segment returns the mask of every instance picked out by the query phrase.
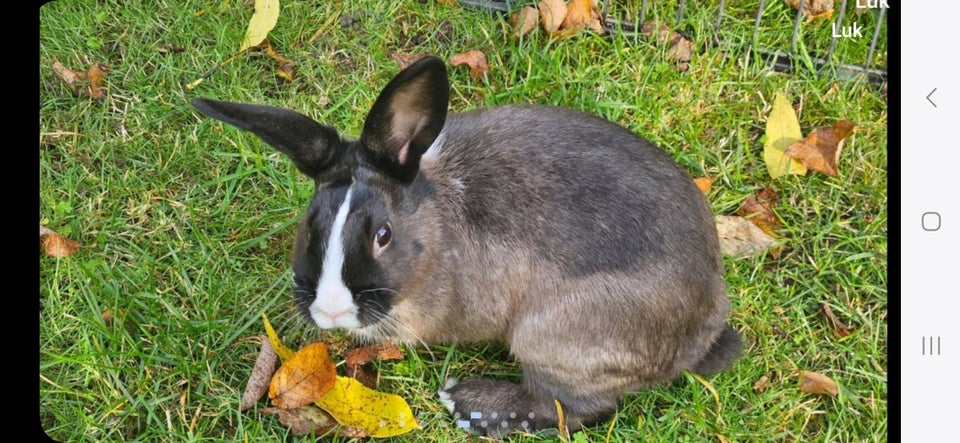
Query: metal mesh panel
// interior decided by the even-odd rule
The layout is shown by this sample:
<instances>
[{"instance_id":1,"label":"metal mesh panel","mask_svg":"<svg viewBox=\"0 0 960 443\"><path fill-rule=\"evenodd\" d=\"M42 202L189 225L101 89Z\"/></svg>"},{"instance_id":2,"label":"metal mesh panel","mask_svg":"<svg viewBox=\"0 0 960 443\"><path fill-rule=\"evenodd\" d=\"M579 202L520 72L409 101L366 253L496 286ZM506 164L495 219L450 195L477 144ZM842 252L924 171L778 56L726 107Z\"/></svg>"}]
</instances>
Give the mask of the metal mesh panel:
<instances>
[{"instance_id":1,"label":"metal mesh panel","mask_svg":"<svg viewBox=\"0 0 960 443\"><path fill-rule=\"evenodd\" d=\"M784 4L784 0L754 0L755 8L741 1L736 9L723 0L708 2L695 2L683 0L665 1L641 0L639 8L624 5L620 2L603 0L601 10L607 31L638 40L642 40L641 25L648 20L655 19L682 32L692 29L706 30L692 36L698 45L737 49L747 56L748 60L781 72L806 72L843 79L862 77L872 83L879 84L886 81L886 31L885 8L879 7L857 10L857 3L880 5L877 0L842 0L830 17L809 20L804 11L809 0L801 1L799 7L795 9ZM507 13L512 12L525 5L534 5L534 1L460 0L463 5ZM846 46L844 51L838 51L839 46Z\"/></svg>"}]
</instances>

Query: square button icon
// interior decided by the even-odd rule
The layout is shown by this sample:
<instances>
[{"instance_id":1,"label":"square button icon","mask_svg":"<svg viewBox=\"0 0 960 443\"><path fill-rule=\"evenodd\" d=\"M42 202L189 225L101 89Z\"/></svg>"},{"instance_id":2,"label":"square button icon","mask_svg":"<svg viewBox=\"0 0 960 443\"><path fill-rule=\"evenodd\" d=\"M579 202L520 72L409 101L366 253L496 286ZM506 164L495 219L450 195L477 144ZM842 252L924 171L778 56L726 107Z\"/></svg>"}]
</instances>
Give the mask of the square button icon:
<instances>
[{"instance_id":1,"label":"square button icon","mask_svg":"<svg viewBox=\"0 0 960 443\"><path fill-rule=\"evenodd\" d=\"M936 231L940 229L941 225L941 217L939 213L935 212L925 212L922 216L922 226L924 230L929 231Z\"/></svg>"}]
</instances>

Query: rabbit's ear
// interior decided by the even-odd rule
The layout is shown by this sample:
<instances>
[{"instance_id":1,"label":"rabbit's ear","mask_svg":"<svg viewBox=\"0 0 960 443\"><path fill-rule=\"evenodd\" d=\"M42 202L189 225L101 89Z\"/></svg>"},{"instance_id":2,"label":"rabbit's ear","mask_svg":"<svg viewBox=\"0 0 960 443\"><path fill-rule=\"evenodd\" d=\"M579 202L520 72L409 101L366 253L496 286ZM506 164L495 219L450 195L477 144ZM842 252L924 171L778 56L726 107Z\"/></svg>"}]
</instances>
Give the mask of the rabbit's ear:
<instances>
[{"instance_id":1,"label":"rabbit's ear","mask_svg":"<svg viewBox=\"0 0 960 443\"><path fill-rule=\"evenodd\" d=\"M290 157L298 169L307 176L316 179L327 170L335 167L345 148L336 130L323 125L304 115L290 110L268 106L237 103L198 98L191 100L193 106L209 116L255 134L271 146Z\"/></svg>"},{"instance_id":2,"label":"rabbit's ear","mask_svg":"<svg viewBox=\"0 0 960 443\"><path fill-rule=\"evenodd\" d=\"M449 86L444 61L434 57L426 57L416 62L399 73L385 88L378 97L366 119L360 139L367 160L387 174L403 182L411 182L418 171L420 158L438 137L446 119L449 97Z\"/></svg>"}]
</instances>

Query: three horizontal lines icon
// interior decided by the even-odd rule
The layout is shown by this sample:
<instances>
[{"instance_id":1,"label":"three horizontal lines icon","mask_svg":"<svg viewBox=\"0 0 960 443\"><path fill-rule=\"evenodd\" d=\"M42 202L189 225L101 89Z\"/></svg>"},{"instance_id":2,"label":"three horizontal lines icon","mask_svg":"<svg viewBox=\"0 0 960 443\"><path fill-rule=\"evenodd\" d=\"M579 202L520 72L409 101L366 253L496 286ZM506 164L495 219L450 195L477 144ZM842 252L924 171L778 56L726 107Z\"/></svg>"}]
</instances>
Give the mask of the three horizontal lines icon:
<instances>
[{"instance_id":1,"label":"three horizontal lines icon","mask_svg":"<svg viewBox=\"0 0 960 443\"><path fill-rule=\"evenodd\" d=\"M941 355L941 337L939 336L935 337L931 336L930 337L924 336L922 339L922 355ZM934 350L934 338L936 338L936 346ZM929 347L928 344L928 338L929 340Z\"/></svg>"}]
</instances>

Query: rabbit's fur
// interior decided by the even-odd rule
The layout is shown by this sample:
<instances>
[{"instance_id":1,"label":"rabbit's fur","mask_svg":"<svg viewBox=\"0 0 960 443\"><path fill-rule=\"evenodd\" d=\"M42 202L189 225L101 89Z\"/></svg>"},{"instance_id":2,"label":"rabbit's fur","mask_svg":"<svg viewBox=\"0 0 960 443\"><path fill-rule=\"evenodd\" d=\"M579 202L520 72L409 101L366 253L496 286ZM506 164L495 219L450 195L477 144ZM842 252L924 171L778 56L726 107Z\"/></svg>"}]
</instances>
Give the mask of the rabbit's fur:
<instances>
[{"instance_id":1,"label":"rabbit's fur","mask_svg":"<svg viewBox=\"0 0 960 443\"><path fill-rule=\"evenodd\" d=\"M521 384L489 379L452 380L439 392L442 400L474 433L502 436L518 430L531 431L558 427L555 399L560 401L568 427L586 426L610 417L623 392L673 380L685 369L710 374L728 368L740 353L741 339L726 323L728 302L716 229L707 203L686 172L654 145L617 124L569 109L526 105L505 106L447 115L449 88L444 62L430 56L405 69L390 82L373 105L358 141L343 141L336 131L298 113L277 108L195 99L193 105L210 116L250 131L290 157L301 171L315 180L316 190L299 227L293 255L295 299L305 316L322 328L343 328L363 339L427 344L492 340L505 341L524 371Z\"/></svg>"}]
</instances>

